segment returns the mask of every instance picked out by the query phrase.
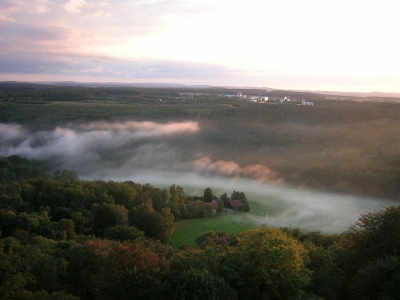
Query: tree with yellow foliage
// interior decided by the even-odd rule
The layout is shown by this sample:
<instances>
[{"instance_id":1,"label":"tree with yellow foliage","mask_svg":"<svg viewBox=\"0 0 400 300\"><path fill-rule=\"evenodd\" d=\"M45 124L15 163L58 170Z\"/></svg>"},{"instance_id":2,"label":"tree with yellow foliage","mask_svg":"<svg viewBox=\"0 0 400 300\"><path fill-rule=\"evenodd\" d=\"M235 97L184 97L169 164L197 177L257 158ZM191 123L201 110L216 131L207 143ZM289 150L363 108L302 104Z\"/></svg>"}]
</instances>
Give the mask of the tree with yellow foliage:
<instances>
[{"instance_id":1,"label":"tree with yellow foliage","mask_svg":"<svg viewBox=\"0 0 400 300\"><path fill-rule=\"evenodd\" d=\"M277 229L264 227L239 233L236 237L236 246L230 247L226 253L224 260L221 267L221 274L229 284L238 291L240 299L294 299L300 295L303 289L308 283L310 279L310 272L306 269L304 261L307 256L307 252L304 248L301 243L295 240L282 231Z\"/></svg>"}]
</instances>

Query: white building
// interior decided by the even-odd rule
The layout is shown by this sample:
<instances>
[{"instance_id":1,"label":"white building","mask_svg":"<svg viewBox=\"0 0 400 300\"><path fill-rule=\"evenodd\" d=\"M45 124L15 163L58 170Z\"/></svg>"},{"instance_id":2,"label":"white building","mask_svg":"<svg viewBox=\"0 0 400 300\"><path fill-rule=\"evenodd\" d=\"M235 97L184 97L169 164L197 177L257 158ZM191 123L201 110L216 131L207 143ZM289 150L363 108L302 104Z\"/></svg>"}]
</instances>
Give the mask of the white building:
<instances>
[{"instance_id":1,"label":"white building","mask_svg":"<svg viewBox=\"0 0 400 300\"><path fill-rule=\"evenodd\" d=\"M236 95L237 98L240 99L246 99L246 95L243 95L241 91L239 91Z\"/></svg>"},{"instance_id":2,"label":"white building","mask_svg":"<svg viewBox=\"0 0 400 300\"><path fill-rule=\"evenodd\" d=\"M306 105L313 106L314 105L313 102L310 102L303 99L302 101L302 105Z\"/></svg>"}]
</instances>

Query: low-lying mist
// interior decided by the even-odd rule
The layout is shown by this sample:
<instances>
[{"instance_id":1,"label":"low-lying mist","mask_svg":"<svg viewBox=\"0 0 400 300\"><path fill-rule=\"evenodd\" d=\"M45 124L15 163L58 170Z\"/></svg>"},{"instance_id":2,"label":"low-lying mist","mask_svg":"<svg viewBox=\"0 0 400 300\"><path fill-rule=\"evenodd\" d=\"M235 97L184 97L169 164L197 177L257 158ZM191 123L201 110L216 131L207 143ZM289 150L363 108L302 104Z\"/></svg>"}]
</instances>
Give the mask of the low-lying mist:
<instances>
[{"instance_id":1,"label":"low-lying mist","mask_svg":"<svg viewBox=\"0 0 400 300\"><path fill-rule=\"evenodd\" d=\"M33 132L17 124L0 124L0 156L8 156L14 154L26 157L53 161L53 169L74 169L81 179L97 179L122 181L129 180L144 184L148 183L160 187L168 187L173 184L183 186L188 195L202 195L205 188L210 187L217 196L227 192L228 196L234 190L244 191L252 206L252 214L242 214L237 218L243 218L247 221L279 227L284 226L299 227L306 230L321 230L325 232L337 232L345 229L358 218L359 214L368 210L378 209L396 203L385 200L331 194L288 188L282 183L283 179L265 166L255 164L242 167L233 161L216 160L211 157L202 156L196 143L196 135L202 130L197 121L161 123L148 122L128 122L118 123L96 122L57 128L53 130Z\"/></svg>"},{"instance_id":2,"label":"low-lying mist","mask_svg":"<svg viewBox=\"0 0 400 300\"><path fill-rule=\"evenodd\" d=\"M178 184L183 187L188 195L203 195L204 189L210 187L215 195L219 196L226 192L229 197L232 190L244 191L251 204L251 214L239 214L235 218L248 222L252 222L256 225L266 225L274 227L285 227L300 228L307 231L318 230L327 233L333 233L342 231L355 222L361 213L378 209L391 205L396 205L396 202L387 200L327 193L291 188L281 184L262 182L245 178L234 178L203 174L192 172L172 172L155 170L142 170L129 174L110 173L103 179L110 180L131 180L136 182L145 183L167 188L172 184Z\"/></svg>"}]
</instances>

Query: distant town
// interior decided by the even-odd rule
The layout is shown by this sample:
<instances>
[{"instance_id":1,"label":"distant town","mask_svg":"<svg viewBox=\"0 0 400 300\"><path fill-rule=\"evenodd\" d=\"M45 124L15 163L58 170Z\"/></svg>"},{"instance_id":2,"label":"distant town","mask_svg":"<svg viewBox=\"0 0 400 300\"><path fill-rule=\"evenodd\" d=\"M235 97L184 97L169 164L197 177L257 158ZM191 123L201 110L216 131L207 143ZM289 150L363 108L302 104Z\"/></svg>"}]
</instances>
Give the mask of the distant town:
<instances>
[{"instance_id":1,"label":"distant town","mask_svg":"<svg viewBox=\"0 0 400 300\"><path fill-rule=\"evenodd\" d=\"M288 96L281 97L277 96L267 97L269 96L246 96L248 95L242 93L242 91L240 91L235 94L227 94L221 95L219 96L224 96L230 98L251 102L264 104L268 103L269 104L285 104L294 103L298 105L314 106L314 102L312 101L308 101L307 99L303 99L299 100L299 99ZM195 95L201 95L205 93L180 93L181 97L191 98Z\"/></svg>"}]
</instances>

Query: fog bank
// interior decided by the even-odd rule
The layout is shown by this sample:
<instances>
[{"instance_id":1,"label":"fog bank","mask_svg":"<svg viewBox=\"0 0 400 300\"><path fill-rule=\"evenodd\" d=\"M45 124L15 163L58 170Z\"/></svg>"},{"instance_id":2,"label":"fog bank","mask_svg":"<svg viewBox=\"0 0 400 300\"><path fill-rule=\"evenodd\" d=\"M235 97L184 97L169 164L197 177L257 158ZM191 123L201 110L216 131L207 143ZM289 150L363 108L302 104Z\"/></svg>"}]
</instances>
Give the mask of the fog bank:
<instances>
[{"instance_id":1,"label":"fog bank","mask_svg":"<svg viewBox=\"0 0 400 300\"><path fill-rule=\"evenodd\" d=\"M266 225L274 227L285 227L300 228L305 231L320 230L325 233L335 233L345 230L356 221L361 213L378 209L391 205L398 205L398 202L387 200L311 191L288 187L282 184L267 183L245 178L231 178L219 176L199 174L194 172L171 172L160 170L143 169L131 174L116 172L110 172L103 178L107 180L130 180L141 183L150 183L156 186L168 188L172 184L183 186L188 195L195 195L202 196L205 188L210 187L215 195L219 196L226 192L229 197L232 190L244 191L251 204L252 209L251 214L240 214L236 216L240 220L254 222L255 225ZM98 174L93 174L87 179L96 179Z\"/></svg>"},{"instance_id":2,"label":"fog bank","mask_svg":"<svg viewBox=\"0 0 400 300\"><path fill-rule=\"evenodd\" d=\"M343 230L356 221L360 213L381 208L386 205L396 205L397 203L379 199L372 199L294 189L289 188L282 184L283 180L266 166L260 165L240 166L233 161L214 160L209 157L203 157L194 144L197 135L201 129L196 121L159 124L152 122L128 122L118 123L96 122L66 127L58 127L54 130L33 132L17 124L0 124L0 156L16 154L30 158L51 160L55 169L74 169L82 179L131 180L142 184L149 183L155 186L166 188L173 184L183 186L188 195L202 195L205 188L210 187L217 196L227 192L228 197L233 190L244 191L253 208L252 214L242 214L237 218L243 218L256 224L266 224L277 227L286 226L298 227L308 230L321 230L325 232L337 232Z\"/></svg>"}]
</instances>

